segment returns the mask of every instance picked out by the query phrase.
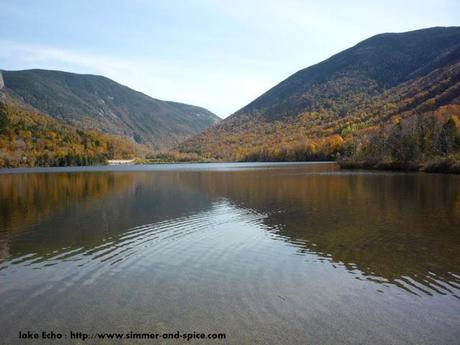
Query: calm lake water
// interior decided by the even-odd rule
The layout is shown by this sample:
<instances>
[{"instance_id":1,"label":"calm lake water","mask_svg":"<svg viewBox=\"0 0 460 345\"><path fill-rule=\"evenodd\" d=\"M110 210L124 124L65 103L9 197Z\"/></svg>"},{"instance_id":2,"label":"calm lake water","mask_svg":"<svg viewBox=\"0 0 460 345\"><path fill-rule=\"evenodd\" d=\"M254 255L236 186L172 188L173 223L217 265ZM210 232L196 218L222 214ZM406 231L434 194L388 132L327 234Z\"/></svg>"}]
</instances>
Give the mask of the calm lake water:
<instances>
[{"instance_id":1,"label":"calm lake water","mask_svg":"<svg viewBox=\"0 0 460 345\"><path fill-rule=\"evenodd\" d=\"M58 344L51 341L19 341L18 332L50 330L61 332L185 332L226 333L226 340L193 341L189 343L249 344L460 344L460 176L410 173L340 171L334 163L307 164L201 164L55 169L40 169L26 173L0 174L0 344ZM119 343L138 344L143 342L122 339ZM182 343L169 340L164 344ZM162 343L150 340L146 344ZM80 343L68 340L62 343Z\"/></svg>"}]
</instances>

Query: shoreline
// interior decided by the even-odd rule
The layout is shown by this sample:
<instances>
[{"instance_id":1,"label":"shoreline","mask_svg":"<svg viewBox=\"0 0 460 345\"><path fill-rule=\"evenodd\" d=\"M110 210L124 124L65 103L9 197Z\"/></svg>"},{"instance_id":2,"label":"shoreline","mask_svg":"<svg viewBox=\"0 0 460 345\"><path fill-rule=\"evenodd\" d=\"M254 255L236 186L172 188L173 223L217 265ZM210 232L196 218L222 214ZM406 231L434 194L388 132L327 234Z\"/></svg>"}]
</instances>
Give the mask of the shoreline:
<instances>
[{"instance_id":1,"label":"shoreline","mask_svg":"<svg viewBox=\"0 0 460 345\"><path fill-rule=\"evenodd\" d=\"M349 159L351 158L340 159L336 161L341 169L359 170L358 169L377 171L388 171L411 172L436 173L449 174L460 174L460 162L452 157L439 157L428 160L408 162L401 162L389 160L375 159Z\"/></svg>"},{"instance_id":2,"label":"shoreline","mask_svg":"<svg viewBox=\"0 0 460 345\"><path fill-rule=\"evenodd\" d=\"M87 172L137 172L157 170L159 171L178 170L187 169L186 165L210 165L212 169L217 165L227 165L231 164L245 166L243 165L254 166L267 166L275 164L290 166L316 164L338 164L334 161L323 161L319 162L313 161L272 162L214 162L170 162L142 164L93 165L83 166L75 166L39 167L26 167L4 168L0 168L0 176L4 175L36 173L58 173ZM167 166L175 166L175 168L170 168ZM149 167L157 167L154 169L149 169Z\"/></svg>"}]
</instances>

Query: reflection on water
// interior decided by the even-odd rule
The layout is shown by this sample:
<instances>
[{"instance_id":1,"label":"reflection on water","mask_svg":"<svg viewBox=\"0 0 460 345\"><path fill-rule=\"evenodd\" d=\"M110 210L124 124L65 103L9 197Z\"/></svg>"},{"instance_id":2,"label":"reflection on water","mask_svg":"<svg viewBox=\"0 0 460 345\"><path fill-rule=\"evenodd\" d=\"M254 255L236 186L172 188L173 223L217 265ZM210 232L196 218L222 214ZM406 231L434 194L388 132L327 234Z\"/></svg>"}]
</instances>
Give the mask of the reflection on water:
<instances>
[{"instance_id":1,"label":"reflection on water","mask_svg":"<svg viewBox=\"0 0 460 345\"><path fill-rule=\"evenodd\" d=\"M172 331L179 329L225 331L231 344L274 343L305 344L307 339L327 343L456 343L460 321L460 176L446 175L349 172L338 170L334 164L227 164L223 165L191 165L134 168L115 168L111 171L46 173L0 175L0 308L0 333L14 344L17 331L40 328L58 329Z\"/></svg>"}]
</instances>

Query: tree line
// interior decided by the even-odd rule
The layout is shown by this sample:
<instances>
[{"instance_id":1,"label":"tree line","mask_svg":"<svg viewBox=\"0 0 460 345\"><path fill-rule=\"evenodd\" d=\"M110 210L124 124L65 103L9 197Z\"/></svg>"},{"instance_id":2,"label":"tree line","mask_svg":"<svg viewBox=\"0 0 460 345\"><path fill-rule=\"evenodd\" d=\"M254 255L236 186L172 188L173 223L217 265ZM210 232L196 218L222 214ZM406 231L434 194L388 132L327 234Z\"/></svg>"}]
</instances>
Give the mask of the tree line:
<instances>
[{"instance_id":1,"label":"tree line","mask_svg":"<svg viewBox=\"0 0 460 345\"><path fill-rule=\"evenodd\" d=\"M345 167L388 168L395 168L409 170L443 170L455 172L460 169L460 135L458 129L459 125L456 117L441 117L432 112L418 113L414 116L404 120L397 117L389 124L382 122L373 132L354 138L344 149L345 158L341 159L340 163Z\"/></svg>"}]
</instances>

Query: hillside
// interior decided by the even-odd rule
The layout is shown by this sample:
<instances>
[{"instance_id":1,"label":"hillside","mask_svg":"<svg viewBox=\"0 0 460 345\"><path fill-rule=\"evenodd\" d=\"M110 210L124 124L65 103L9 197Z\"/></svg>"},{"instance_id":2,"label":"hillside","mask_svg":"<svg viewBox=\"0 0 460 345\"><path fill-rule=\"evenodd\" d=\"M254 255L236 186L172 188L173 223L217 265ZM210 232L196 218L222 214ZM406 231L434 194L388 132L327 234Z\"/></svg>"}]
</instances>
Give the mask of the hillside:
<instances>
[{"instance_id":1,"label":"hillside","mask_svg":"<svg viewBox=\"0 0 460 345\"><path fill-rule=\"evenodd\" d=\"M386 90L405 82L427 74L437 68L460 61L460 28L433 28L404 33L394 34L380 34L365 40L350 48L320 63L297 72L237 112L234 116L248 115L260 115L272 119L278 119L284 116L293 116L306 110L311 111L317 111L323 108L339 116L345 116L355 104L371 96L377 95Z\"/></svg>"},{"instance_id":2,"label":"hillside","mask_svg":"<svg viewBox=\"0 0 460 345\"><path fill-rule=\"evenodd\" d=\"M124 86L102 76L76 74L66 72L34 69L19 71L0 71L4 85L3 92L6 92L18 102L29 105L39 111L74 126L87 129L96 129L106 133L125 136L137 143L146 144L154 148L164 148L176 144L180 141L213 125L219 121L218 117L206 109L186 104L158 100Z\"/></svg>"},{"instance_id":3,"label":"hillside","mask_svg":"<svg viewBox=\"0 0 460 345\"><path fill-rule=\"evenodd\" d=\"M138 150L137 146L124 138L100 133L94 130L82 130L45 115L21 107L13 103L5 97L0 97L0 168L7 167L18 167L23 166L27 167L40 166L66 166L104 164L108 159L134 158Z\"/></svg>"},{"instance_id":4,"label":"hillside","mask_svg":"<svg viewBox=\"0 0 460 345\"><path fill-rule=\"evenodd\" d=\"M409 124L416 114L433 117L442 126L451 116L455 123L460 115L460 27L441 28L437 27L404 33L387 33L372 37L320 63L297 72L216 126L186 141L177 148L180 152L200 155L209 158L228 160L289 160L330 159L356 148L358 139L364 145L370 135L378 131L379 126L387 124L386 133L398 122Z\"/></svg>"}]
</instances>

